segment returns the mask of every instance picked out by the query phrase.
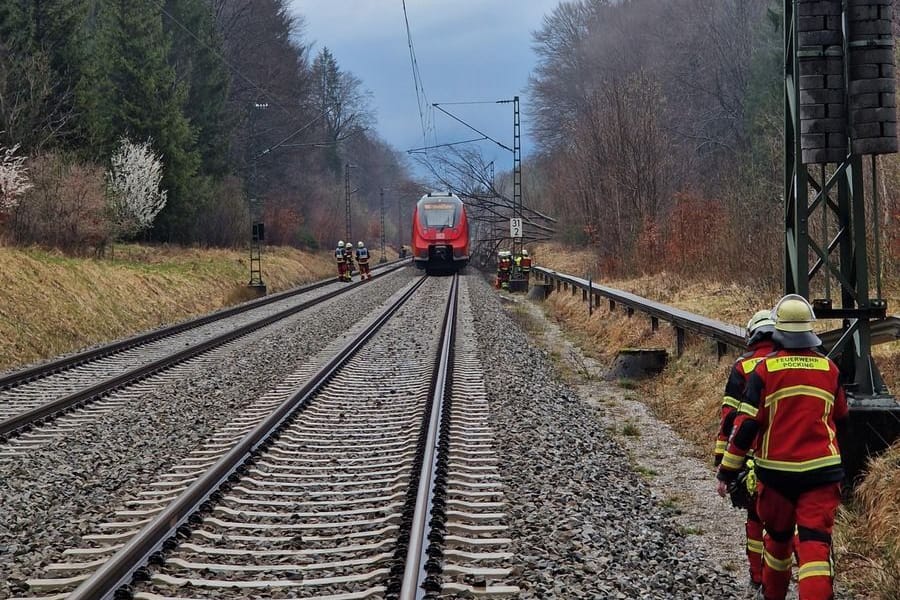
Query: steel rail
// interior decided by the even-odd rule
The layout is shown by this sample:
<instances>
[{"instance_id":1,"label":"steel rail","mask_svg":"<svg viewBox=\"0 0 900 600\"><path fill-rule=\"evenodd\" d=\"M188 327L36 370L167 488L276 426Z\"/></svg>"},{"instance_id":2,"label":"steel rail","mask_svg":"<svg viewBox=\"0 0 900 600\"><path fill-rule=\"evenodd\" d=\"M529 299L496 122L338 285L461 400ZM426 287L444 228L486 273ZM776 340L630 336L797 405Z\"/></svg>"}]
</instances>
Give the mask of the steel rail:
<instances>
[{"instance_id":1,"label":"steel rail","mask_svg":"<svg viewBox=\"0 0 900 600\"><path fill-rule=\"evenodd\" d=\"M423 598L425 593L423 584L428 574L426 570L428 543L431 527L428 518L431 512L435 479L437 472L440 422L444 417L444 401L448 388L448 383L451 366L451 352L455 336L459 275L456 273L448 298L445 313L431 396L431 409L416 499L415 508L411 522L405 564L398 600L413 600Z\"/></svg>"},{"instance_id":2,"label":"steel rail","mask_svg":"<svg viewBox=\"0 0 900 600\"><path fill-rule=\"evenodd\" d=\"M636 295L542 267L533 267L532 271L538 272L546 280L558 281L582 290L586 293L600 295L629 308L669 322L675 327L695 332L717 341L742 350L747 346L743 327L705 317ZM872 344L883 343L900 339L900 317L892 316L872 323ZM837 341L844 331L839 329L826 332L818 335L825 345L829 346Z\"/></svg>"},{"instance_id":3,"label":"steel rail","mask_svg":"<svg viewBox=\"0 0 900 600\"><path fill-rule=\"evenodd\" d=\"M364 282L357 282L350 286L345 286L287 309L219 335L160 359L131 370L43 405L17 415L0 422L0 442L9 437L39 422L43 422L111 392L197 356L224 344L342 294ZM332 282L330 281L303 288L304 292ZM281 299L300 293L294 292L282 294ZM382 274L386 274L400 267L396 266ZM269 303L255 304L252 309ZM248 309L242 309L230 314L237 314ZM194 320L193 325L201 325L209 322L198 323ZM220 315L213 320L224 318Z\"/></svg>"},{"instance_id":4,"label":"steel rail","mask_svg":"<svg viewBox=\"0 0 900 600\"><path fill-rule=\"evenodd\" d=\"M334 283L335 279L328 279L263 297L202 316L114 342L95 348L8 373L0 377L0 389L6 389L51 375L79 365L170 336L219 320L297 295L311 291ZM382 276L402 267L409 259L399 259L379 266L385 270L374 277ZM343 289L352 289L363 282L359 281Z\"/></svg>"},{"instance_id":5,"label":"steel rail","mask_svg":"<svg viewBox=\"0 0 900 600\"><path fill-rule=\"evenodd\" d=\"M311 398L393 315L418 289L428 277L422 277L393 304L382 312L361 334L346 343L331 360L317 371L306 384L286 400L202 475L107 561L88 579L67 596L67 600L112 600L120 588L130 583L136 572L147 564L156 552L160 552L168 540L176 537L180 528L188 523L189 518L209 502L226 481L248 463L257 451L266 447L270 441L300 409L304 408Z\"/></svg>"}]
</instances>

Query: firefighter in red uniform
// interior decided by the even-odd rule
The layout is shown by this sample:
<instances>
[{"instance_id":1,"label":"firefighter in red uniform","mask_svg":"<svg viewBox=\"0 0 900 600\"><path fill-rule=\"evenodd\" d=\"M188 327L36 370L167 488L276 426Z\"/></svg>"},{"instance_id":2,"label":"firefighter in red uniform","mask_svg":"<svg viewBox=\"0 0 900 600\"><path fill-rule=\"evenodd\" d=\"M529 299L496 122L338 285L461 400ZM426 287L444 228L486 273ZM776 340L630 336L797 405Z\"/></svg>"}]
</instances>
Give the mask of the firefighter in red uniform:
<instances>
[{"instance_id":1,"label":"firefighter in red uniform","mask_svg":"<svg viewBox=\"0 0 900 600\"><path fill-rule=\"evenodd\" d=\"M532 264L532 260L527 249L523 248L521 255L518 260L520 271L527 281L530 277L530 273Z\"/></svg>"},{"instance_id":2,"label":"firefighter in red uniform","mask_svg":"<svg viewBox=\"0 0 900 600\"><path fill-rule=\"evenodd\" d=\"M760 361L750 376L734 422L733 431L718 471L718 493L724 496L740 472L748 451L756 444L754 462L758 481L756 509L764 527L763 597L767 600L784 600L791 579L792 545L795 528L797 532L798 588L800 600L829 600L833 598L833 565L831 561L831 536L836 512L841 500L841 482L844 476L838 444L838 429L842 436L848 420L848 407L836 364L814 350L822 344L811 328L815 318L812 307L802 296L791 294L781 299L772 312L776 322L773 340L780 348Z\"/></svg>"},{"instance_id":3,"label":"firefighter in red uniform","mask_svg":"<svg viewBox=\"0 0 900 600\"><path fill-rule=\"evenodd\" d=\"M338 280L343 282L346 278L347 267L345 259L345 244L343 241L339 241L337 247L334 252L334 255L338 271Z\"/></svg>"},{"instance_id":4,"label":"firefighter in red uniform","mask_svg":"<svg viewBox=\"0 0 900 600\"><path fill-rule=\"evenodd\" d=\"M720 425L715 445L714 462L717 467L722 461L748 378L760 361L776 349L772 337L776 323L771 319L771 310L763 310L753 314L746 327L747 352L736 360L731 369L725 388L721 410ZM746 553L748 558L751 586L756 589L760 589L762 578L763 528L755 509L755 476L752 459L748 457L747 463L738 482L731 491L732 503L737 507L747 509L747 519L745 524L746 538Z\"/></svg>"},{"instance_id":5,"label":"firefighter in red uniform","mask_svg":"<svg viewBox=\"0 0 900 600\"><path fill-rule=\"evenodd\" d=\"M353 262L353 249L352 242L347 242L344 248L344 259L345 263L344 282L352 282L352 272L354 267Z\"/></svg>"},{"instance_id":6,"label":"firefighter in red uniform","mask_svg":"<svg viewBox=\"0 0 900 600\"><path fill-rule=\"evenodd\" d=\"M359 241L356 253L356 258L360 274L361 280L371 279L371 276L369 266L369 254L367 249L362 241Z\"/></svg>"},{"instance_id":7,"label":"firefighter in red uniform","mask_svg":"<svg viewBox=\"0 0 900 600\"><path fill-rule=\"evenodd\" d=\"M512 265L512 256L510 251L506 250L500 250L498 253L498 268L496 286L497 288L508 289L509 281Z\"/></svg>"}]
</instances>

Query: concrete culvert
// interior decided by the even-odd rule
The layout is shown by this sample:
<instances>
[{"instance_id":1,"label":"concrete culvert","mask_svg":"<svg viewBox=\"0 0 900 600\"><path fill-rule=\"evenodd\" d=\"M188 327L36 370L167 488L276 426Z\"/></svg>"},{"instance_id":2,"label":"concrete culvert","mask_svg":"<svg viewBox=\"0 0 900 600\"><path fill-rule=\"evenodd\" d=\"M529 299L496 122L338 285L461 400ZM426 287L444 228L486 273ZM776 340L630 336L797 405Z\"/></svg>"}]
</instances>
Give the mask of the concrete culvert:
<instances>
[{"instance_id":1,"label":"concrete culvert","mask_svg":"<svg viewBox=\"0 0 900 600\"><path fill-rule=\"evenodd\" d=\"M641 379L661 373L667 362L667 351L663 348L652 348L648 349L634 348L620 349L607 377L611 380L622 379Z\"/></svg>"}]
</instances>

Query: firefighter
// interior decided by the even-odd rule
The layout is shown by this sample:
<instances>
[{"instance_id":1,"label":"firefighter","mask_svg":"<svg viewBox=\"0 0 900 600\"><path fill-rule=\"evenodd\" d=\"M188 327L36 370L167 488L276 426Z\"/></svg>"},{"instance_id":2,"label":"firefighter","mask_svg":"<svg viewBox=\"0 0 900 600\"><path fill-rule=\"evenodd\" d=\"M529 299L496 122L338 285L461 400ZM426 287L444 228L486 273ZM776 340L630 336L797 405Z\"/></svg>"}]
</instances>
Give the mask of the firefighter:
<instances>
[{"instance_id":1,"label":"firefighter","mask_svg":"<svg viewBox=\"0 0 900 600\"><path fill-rule=\"evenodd\" d=\"M773 340L780 348L760 361L751 374L735 418L731 436L717 473L719 494L723 496L742 469L748 450L759 440L754 458L757 483L756 509L765 529L762 592L765 600L784 600L791 578L793 536L797 530L798 582L799 597L803 600L833 599L833 565L831 561L832 531L836 512L841 500L841 484L844 474L837 438L844 435L848 419L848 407L836 364L814 350L822 344L812 328L815 317L812 307L801 295L789 294L781 299L773 311L775 326Z\"/></svg>"},{"instance_id":2,"label":"firefighter","mask_svg":"<svg viewBox=\"0 0 900 600\"><path fill-rule=\"evenodd\" d=\"M369 254L367 249L362 241L359 241L357 245L356 258L360 274L361 280L371 279L370 269L369 268Z\"/></svg>"},{"instance_id":3,"label":"firefighter","mask_svg":"<svg viewBox=\"0 0 900 600\"><path fill-rule=\"evenodd\" d=\"M346 278L347 267L345 257L345 244L343 240L339 241L334 253L335 260L337 264L338 274L338 280L343 282Z\"/></svg>"},{"instance_id":4,"label":"firefighter","mask_svg":"<svg viewBox=\"0 0 900 600\"><path fill-rule=\"evenodd\" d=\"M532 260L527 250L528 249L523 248L518 263L521 274L525 277L526 280L529 279L532 264Z\"/></svg>"},{"instance_id":5,"label":"firefighter","mask_svg":"<svg viewBox=\"0 0 900 600\"><path fill-rule=\"evenodd\" d=\"M496 287L504 289L507 289L512 265L512 259L511 252L507 250L500 250L498 253L498 264L497 283Z\"/></svg>"},{"instance_id":6,"label":"firefighter","mask_svg":"<svg viewBox=\"0 0 900 600\"><path fill-rule=\"evenodd\" d=\"M344 257L346 268L345 266L344 282L352 282L352 272L354 267L353 262L353 249L352 242L347 242L344 248Z\"/></svg>"},{"instance_id":7,"label":"firefighter","mask_svg":"<svg viewBox=\"0 0 900 600\"><path fill-rule=\"evenodd\" d=\"M746 330L747 351L736 360L731 369L725 388L721 410L719 431L716 440L714 455L714 463L716 467L721 463L748 378L758 363L775 350L775 345L771 338L775 329L770 310L762 310L755 313L748 322ZM736 485L730 491L732 504L738 508L747 509L747 519L745 524L746 540L746 553L748 558L751 587L759 590L762 580L763 528L755 509L755 476L752 459L749 457ZM747 456L754 451L751 447Z\"/></svg>"}]
</instances>

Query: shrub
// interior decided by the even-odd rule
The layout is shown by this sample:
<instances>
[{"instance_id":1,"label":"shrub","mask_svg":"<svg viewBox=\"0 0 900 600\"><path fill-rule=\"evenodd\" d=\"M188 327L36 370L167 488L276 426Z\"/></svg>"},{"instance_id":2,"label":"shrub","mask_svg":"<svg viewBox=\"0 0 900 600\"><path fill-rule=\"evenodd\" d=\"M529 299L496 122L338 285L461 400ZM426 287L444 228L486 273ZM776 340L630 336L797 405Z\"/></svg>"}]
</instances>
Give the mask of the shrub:
<instances>
[{"instance_id":1,"label":"shrub","mask_svg":"<svg viewBox=\"0 0 900 600\"><path fill-rule=\"evenodd\" d=\"M27 163L33 187L26 192L22 200L12 211L8 224L14 242L20 245L42 245L56 248L73 253L84 253L92 249L99 254L103 254L110 235L110 225L106 216L105 183L103 169L95 165L69 161L60 154L48 153L34 158Z\"/></svg>"}]
</instances>

